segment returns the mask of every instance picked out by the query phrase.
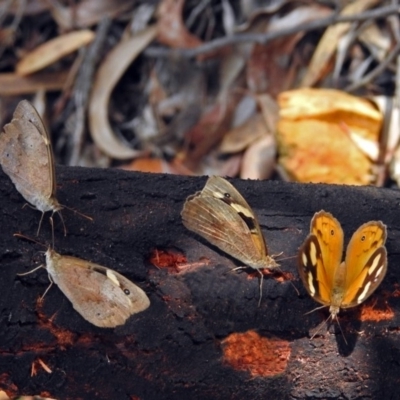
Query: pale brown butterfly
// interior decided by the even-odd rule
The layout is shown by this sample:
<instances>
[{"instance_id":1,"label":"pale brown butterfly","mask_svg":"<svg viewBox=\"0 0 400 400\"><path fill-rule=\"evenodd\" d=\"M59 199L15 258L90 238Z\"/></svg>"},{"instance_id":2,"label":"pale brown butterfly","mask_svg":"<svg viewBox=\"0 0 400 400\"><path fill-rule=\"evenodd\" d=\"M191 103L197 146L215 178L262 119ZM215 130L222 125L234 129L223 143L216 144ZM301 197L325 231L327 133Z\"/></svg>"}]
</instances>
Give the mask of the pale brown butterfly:
<instances>
[{"instance_id":1,"label":"pale brown butterfly","mask_svg":"<svg viewBox=\"0 0 400 400\"><path fill-rule=\"evenodd\" d=\"M329 306L330 318L335 319L341 308L347 308L354 307L365 301L376 289L382 281L387 271L387 252L384 246L386 238L386 226L380 221L370 221L360 226L353 235L348 245L344 261L342 261L344 234L339 221L329 213L322 210L314 214L311 222L310 233L301 247L298 256L298 270L305 287L312 298L325 306Z\"/></svg>"},{"instance_id":2,"label":"pale brown butterfly","mask_svg":"<svg viewBox=\"0 0 400 400\"><path fill-rule=\"evenodd\" d=\"M61 210L65 207L58 202L56 195L56 184L54 158L50 138L36 109L26 100L22 100L16 107L12 121L4 126L4 132L0 136L0 162L5 173L10 177L16 188L27 201L42 213L37 233L39 233L44 213L48 211L57 212L62 220ZM87 218L92 219L82 214L77 213Z\"/></svg>"},{"instance_id":3,"label":"pale brown butterfly","mask_svg":"<svg viewBox=\"0 0 400 400\"><path fill-rule=\"evenodd\" d=\"M70 301L77 312L86 320L96 326L104 328L112 328L123 324L131 316L147 309L150 305L150 301L145 292L125 277L113 270L100 265L71 256L64 256L49 248L46 252L46 267L51 283L55 283ZM19 275L25 275L37 270L33 270ZM42 297L47 293L51 286L51 284Z\"/></svg>"},{"instance_id":4,"label":"pale brown butterfly","mask_svg":"<svg viewBox=\"0 0 400 400\"><path fill-rule=\"evenodd\" d=\"M260 304L262 289L263 275L260 270L266 268L271 269L279 266L272 256L268 255L267 246L259 224L251 208L243 197L228 181L221 177L211 176L202 191L188 197L181 213L184 226L188 229L198 234L220 249L252 268L258 271L260 275Z\"/></svg>"}]
</instances>

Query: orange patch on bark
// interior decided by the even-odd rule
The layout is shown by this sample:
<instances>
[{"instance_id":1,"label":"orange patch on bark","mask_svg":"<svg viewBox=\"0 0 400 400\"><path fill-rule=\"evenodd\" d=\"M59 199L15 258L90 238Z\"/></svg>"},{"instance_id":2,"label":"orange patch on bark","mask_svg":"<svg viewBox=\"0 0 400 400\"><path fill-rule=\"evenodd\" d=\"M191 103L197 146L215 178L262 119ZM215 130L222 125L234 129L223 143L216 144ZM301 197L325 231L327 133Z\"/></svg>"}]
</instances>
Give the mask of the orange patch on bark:
<instances>
[{"instance_id":1,"label":"orange patch on bark","mask_svg":"<svg viewBox=\"0 0 400 400\"><path fill-rule=\"evenodd\" d=\"M389 320L393 318L394 317L394 313L390 307L388 306L387 305L385 309L375 309L375 304L371 305L365 305L362 307L360 319L362 321L376 321Z\"/></svg>"},{"instance_id":2,"label":"orange patch on bark","mask_svg":"<svg viewBox=\"0 0 400 400\"><path fill-rule=\"evenodd\" d=\"M196 269L201 268L202 268L209 265L210 264L210 260L209 259L205 257L201 257L198 262L184 263L177 265L177 269L179 273L191 272Z\"/></svg>"},{"instance_id":3,"label":"orange patch on bark","mask_svg":"<svg viewBox=\"0 0 400 400\"><path fill-rule=\"evenodd\" d=\"M265 276L273 278L276 281L281 283L287 281L294 280L294 276L292 273L288 272L284 272L274 269L276 270L271 270L267 268L263 268L265 269L260 269L257 271L252 271L247 275L251 278L260 278L260 275L258 271L262 271L260 272Z\"/></svg>"},{"instance_id":4,"label":"orange patch on bark","mask_svg":"<svg viewBox=\"0 0 400 400\"><path fill-rule=\"evenodd\" d=\"M183 254L177 251L173 250L162 250L154 249L150 255L149 261L155 266L160 269L165 268L173 270L169 272L175 272L179 273L192 271L197 268L201 268L209 264L209 260L206 258L202 258L198 261L189 263L186 258Z\"/></svg>"},{"instance_id":5,"label":"orange patch on bark","mask_svg":"<svg viewBox=\"0 0 400 400\"><path fill-rule=\"evenodd\" d=\"M180 264L186 264L187 260L185 256L178 252L170 250L162 250L154 249L150 256L150 262L158 268L173 268L177 269Z\"/></svg>"},{"instance_id":6,"label":"orange patch on bark","mask_svg":"<svg viewBox=\"0 0 400 400\"><path fill-rule=\"evenodd\" d=\"M18 388L7 373L4 373L0 375L0 382L1 390L4 390L9 397L14 398L17 396L19 391Z\"/></svg>"},{"instance_id":7,"label":"orange patch on bark","mask_svg":"<svg viewBox=\"0 0 400 400\"><path fill-rule=\"evenodd\" d=\"M76 335L70 331L56 326L53 323L54 315L49 319L42 310L43 302L47 300L40 297L37 301L37 308L36 308L39 319L39 325L41 328L49 330L53 334L57 340L57 342L61 349L64 349L65 347L73 344L75 340Z\"/></svg>"},{"instance_id":8,"label":"orange patch on bark","mask_svg":"<svg viewBox=\"0 0 400 400\"><path fill-rule=\"evenodd\" d=\"M261 337L256 331L248 331L244 333L234 333L228 336L223 342L224 361L236 370L249 371L253 377L259 376L268 377L278 375L285 371L291 351L289 342L283 340Z\"/></svg>"},{"instance_id":9,"label":"orange patch on bark","mask_svg":"<svg viewBox=\"0 0 400 400\"><path fill-rule=\"evenodd\" d=\"M389 293L385 292L385 297L400 297L400 285L396 283L394 285L395 289L394 291Z\"/></svg>"}]
</instances>

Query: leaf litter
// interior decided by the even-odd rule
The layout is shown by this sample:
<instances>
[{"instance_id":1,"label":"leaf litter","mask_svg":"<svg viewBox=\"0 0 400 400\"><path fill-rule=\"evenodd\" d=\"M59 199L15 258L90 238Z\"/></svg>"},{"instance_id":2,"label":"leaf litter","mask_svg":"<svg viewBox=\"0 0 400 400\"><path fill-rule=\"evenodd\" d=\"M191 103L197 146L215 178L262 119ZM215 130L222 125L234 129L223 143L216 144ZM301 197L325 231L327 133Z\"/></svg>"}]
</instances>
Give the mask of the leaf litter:
<instances>
[{"instance_id":1,"label":"leaf litter","mask_svg":"<svg viewBox=\"0 0 400 400\"><path fill-rule=\"evenodd\" d=\"M236 176L253 179L272 179L385 186L394 186L400 184L400 88L400 65L399 10L395 1L359 0L351 2L308 2L275 0L263 5L256 1L235 2L230 0L164 0L148 3L117 0L83 0L79 2L60 2L33 0L28 2L4 2L0 10L0 92L2 125L8 122L18 101L25 98L42 105L54 145L57 160L59 164L101 167L116 167L132 170L195 175L209 174Z\"/></svg>"}]
</instances>

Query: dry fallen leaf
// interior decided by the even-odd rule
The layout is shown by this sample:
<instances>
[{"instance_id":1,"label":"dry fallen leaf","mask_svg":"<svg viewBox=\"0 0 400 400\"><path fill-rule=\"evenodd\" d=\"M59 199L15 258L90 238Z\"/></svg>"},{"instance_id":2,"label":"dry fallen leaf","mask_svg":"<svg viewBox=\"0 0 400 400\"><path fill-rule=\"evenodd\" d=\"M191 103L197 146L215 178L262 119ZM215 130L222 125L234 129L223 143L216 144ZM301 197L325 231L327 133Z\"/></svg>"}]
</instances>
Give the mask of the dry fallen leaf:
<instances>
[{"instance_id":1,"label":"dry fallen leaf","mask_svg":"<svg viewBox=\"0 0 400 400\"><path fill-rule=\"evenodd\" d=\"M23 6L23 10L24 16L33 16L37 14L43 13L50 8L49 1L47 0L35 0L33 1L27 1ZM19 14L21 6L21 2L11 1L8 5L7 12L11 14Z\"/></svg>"},{"instance_id":2,"label":"dry fallen leaf","mask_svg":"<svg viewBox=\"0 0 400 400\"><path fill-rule=\"evenodd\" d=\"M0 390L0 400L11 400L9 396L2 390Z\"/></svg>"},{"instance_id":3,"label":"dry fallen leaf","mask_svg":"<svg viewBox=\"0 0 400 400\"><path fill-rule=\"evenodd\" d=\"M364 153L374 162L386 166L391 162L394 153L400 142L400 110L396 103L395 99L387 96L374 96L369 98L369 99L381 113L384 118L380 135L379 141L369 139L361 136L355 132L351 131L347 126L343 128L348 132L350 137Z\"/></svg>"},{"instance_id":4,"label":"dry fallen leaf","mask_svg":"<svg viewBox=\"0 0 400 400\"><path fill-rule=\"evenodd\" d=\"M279 12L285 5L285 4L290 2L290 0L269 0L271 1L261 3L256 1L244 1L240 2L241 7L241 11L245 19L240 25L236 26L236 32L246 32L250 30L254 25L258 19L265 18L265 16L272 15Z\"/></svg>"},{"instance_id":5,"label":"dry fallen leaf","mask_svg":"<svg viewBox=\"0 0 400 400\"><path fill-rule=\"evenodd\" d=\"M82 30L65 34L50 40L44 43L25 55L16 65L16 73L23 76L26 75L31 74L48 66L65 56L90 43L94 38L94 33L90 30Z\"/></svg>"},{"instance_id":6,"label":"dry fallen leaf","mask_svg":"<svg viewBox=\"0 0 400 400\"><path fill-rule=\"evenodd\" d=\"M111 157L118 159L127 159L135 157L142 153L127 146L116 137L113 131L108 118L108 106L111 94L115 86L125 71L137 56L141 53L156 36L157 31L155 26L150 26L143 31L116 45L100 66L97 73L91 94L89 105L89 123L91 136L98 147L105 153Z\"/></svg>"},{"instance_id":7,"label":"dry fallen leaf","mask_svg":"<svg viewBox=\"0 0 400 400\"><path fill-rule=\"evenodd\" d=\"M163 160L159 158L154 158L146 157L148 158L140 157L134 160L130 163L126 165L122 165L120 168L125 170L145 172L154 173L169 173L167 163Z\"/></svg>"},{"instance_id":8,"label":"dry fallen leaf","mask_svg":"<svg viewBox=\"0 0 400 400\"><path fill-rule=\"evenodd\" d=\"M276 152L277 150L275 137L273 134L269 134L260 138L249 146L245 152L242 159L240 174L240 178L245 179L257 179L261 180L270 178L275 170L276 160Z\"/></svg>"},{"instance_id":9,"label":"dry fallen leaf","mask_svg":"<svg viewBox=\"0 0 400 400\"><path fill-rule=\"evenodd\" d=\"M160 4L157 12L158 20L157 22L158 34L157 38L159 42L173 48L193 48L202 44L202 41L188 31L182 19L183 8L185 0L163 0Z\"/></svg>"},{"instance_id":10,"label":"dry fallen leaf","mask_svg":"<svg viewBox=\"0 0 400 400\"><path fill-rule=\"evenodd\" d=\"M168 162L160 158L141 157L134 160L130 163L126 165L121 166L120 168L126 170L145 172L154 173L164 173L184 175L193 175L181 162L181 161L178 157L170 162Z\"/></svg>"},{"instance_id":11,"label":"dry fallen leaf","mask_svg":"<svg viewBox=\"0 0 400 400\"><path fill-rule=\"evenodd\" d=\"M277 103L275 99L273 99L270 95L266 94L257 95L257 101L264 119L268 131L275 134L276 130L276 126L278 121L279 115L279 108Z\"/></svg>"},{"instance_id":12,"label":"dry fallen leaf","mask_svg":"<svg viewBox=\"0 0 400 400\"><path fill-rule=\"evenodd\" d=\"M312 86L312 85L322 78L323 74L327 72L329 64L337 46L339 40L350 28L352 22L348 22L344 23L339 23L331 26L326 30L319 43L314 53L310 64L302 81L301 86L306 87ZM357 0L345 6L340 15L354 15L366 10L379 3L379 0Z\"/></svg>"},{"instance_id":13,"label":"dry fallen leaf","mask_svg":"<svg viewBox=\"0 0 400 400\"><path fill-rule=\"evenodd\" d=\"M358 136L371 140L378 141L382 120L382 114L367 100L358 98L337 90L321 89L300 89L282 93L278 99L280 107L280 119L278 123L279 164L293 180L303 182L317 182L366 185L371 183L373 179L372 162L354 142L346 131L355 132Z\"/></svg>"},{"instance_id":14,"label":"dry fallen leaf","mask_svg":"<svg viewBox=\"0 0 400 400\"><path fill-rule=\"evenodd\" d=\"M389 52L391 48L391 40L389 32L383 32L375 22L362 30L359 36L360 41L365 45L378 61L382 61L386 57Z\"/></svg>"},{"instance_id":15,"label":"dry fallen leaf","mask_svg":"<svg viewBox=\"0 0 400 400\"><path fill-rule=\"evenodd\" d=\"M215 150L210 152L204 157L200 165L196 171L196 174L201 175L206 175L210 176L215 175L229 177L235 177L239 175L242 159L242 153L237 153L230 156L228 158L224 157L222 158L217 150Z\"/></svg>"},{"instance_id":16,"label":"dry fallen leaf","mask_svg":"<svg viewBox=\"0 0 400 400\"><path fill-rule=\"evenodd\" d=\"M247 64L246 73L247 82L250 89L255 93L267 93L275 97L283 90L289 89L292 85L295 75L292 71L294 69L292 56L297 43L304 37L305 32L299 32L292 35L275 39L264 45L258 44L254 45L253 50ZM282 17L273 19L268 25L266 32L278 32L300 24L322 19L328 16L331 12L330 8L317 5L298 7ZM256 22L259 26L260 21Z\"/></svg>"},{"instance_id":17,"label":"dry fallen leaf","mask_svg":"<svg viewBox=\"0 0 400 400\"><path fill-rule=\"evenodd\" d=\"M185 136L186 141L185 164L191 171L196 171L202 158L209 153L212 148L218 144L228 129L233 111L237 101L237 96L232 94L226 96L205 111L197 124L188 131Z\"/></svg>"},{"instance_id":18,"label":"dry fallen leaf","mask_svg":"<svg viewBox=\"0 0 400 400\"><path fill-rule=\"evenodd\" d=\"M240 178L257 179L266 179L270 178L274 171L276 166L276 155L277 151L276 134L276 127L279 115L279 108L277 102L268 94L260 94L256 96L263 120L263 125L264 135L248 147L243 156L240 174Z\"/></svg>"},{"instance_id":19,"label":"dry fallen leaf","mask_svg":"<svg viewBox=\"0 0 400 400\"><path fill-rule=\"evenodd\" d=\"M19 95L36 93L37 91L42 89L46 91L58 91L62 90L69 74L67 71L51 72L47 71L43 71L30 76L21 76L14 73L0 73L0 96L17 96Z\"/></svg>"},{"instance_id":20,"label":"dry fallen leaf","mask_svg":"<svg viewBox=\"0 0 400 400\"><path fill-rule=\"evenodd\" d=\"M242 124L235 128L228 131L224 136L219 149L221 153L234 153L242 151L246 149L250 145L265 135L267 131L267 127L264 120L263 116L260 114L255 114L250 118Z\"/></svg>"},{"instance_id":21,"label":"dry fallen leaf","mask_svg":"<svg viewBox=\"0 0 400 400\"><path fill-rule=\"evenodd\" d=\"M61 28L68 30L76 28L85 28L96 24L106 17L111 19L116 17L120 14L132 8L136 0L83 0L78 2L74 2L69 6L62 6L61 2L52 1L46 0L45 3L50 5L50 9L53 17Z\"/></svg>"}]
</instances>

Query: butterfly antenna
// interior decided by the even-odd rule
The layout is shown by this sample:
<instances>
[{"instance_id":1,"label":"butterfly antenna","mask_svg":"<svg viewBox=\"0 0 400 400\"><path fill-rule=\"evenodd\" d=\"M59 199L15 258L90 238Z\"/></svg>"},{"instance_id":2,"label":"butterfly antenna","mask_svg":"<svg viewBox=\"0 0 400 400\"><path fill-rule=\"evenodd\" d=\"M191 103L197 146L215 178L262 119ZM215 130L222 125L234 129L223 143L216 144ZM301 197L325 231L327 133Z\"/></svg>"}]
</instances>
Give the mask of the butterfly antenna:
<instances>
[{"instance_id":1,"label":"butterfly antenna","mask_svg":"<svg viewBox=\"0 0 400 400\"><path fill-rule=\"evenodd\" d=\"M62 205L62 207L67 209L81 216L82 217L91 221L93 221L93 218L78 211L74 209L64 205Z\"/></svg>"},{"instance_id":2,"label":"butterfly antenna","mask_svg":"<svg viewBox=\"0 0 400 400\"><path fill-rule=\"evenodd\" d=\"M47 247L48 246L32 238L22 234L18 233L14 233L13 236L16 237L28 240L29 241L37 244L43 247Z\"/></svg>"},{"instance_id":3,"label":"butterfly antenna","mask_svg":"<svg viewBox=\"0 0 400 400\"><path fill-rule=\"evenodd\" d=\"M16 233L12 235L15 237L21 238L35 243L41 246L45 247L47 246L40 242L34 239L19 233ZM27 272L23 273L18 273L15 275L22 276L27 275L32 273L39 269L44 267L44 264L42 264L37 267Z\"/></svg>"},{"instance_id":4,"label":"butterfly antenna","mask_svg":"<svg viewBox=\"0 0 400 400\"><path fill-rule=\"evenodd\" d=\"M36 235L37 236L39 236L40 231L44 215L44 213L43 211L39 222L39 224L38 229Z\"/></svg>"},{"instance_id":5,"label":"butterfly antenna","mask_svg":"<svg viewBox=\"0 0 400 400\"><path fill-rule=\"evenodd\" d=\"M332 317L332 321L334 318L337 322L343 338L346 345L348 345L348 343L345 337L344 333L342 329L338 318L337 319L337 315L336 317Z\"/></svg>"},{"instance_id":6,"label":"butterfly antenna","mask_svg":"<svg viewBox=\"0 0 400 400\"><path fill-rule=\"evenodd\" d=\"M278 262L285 260L296 258L297 258L297 255L293 256L291 256L282 258L276 261L280 261ZM280 254L276 255L276 257L283 253L282 251ZM273 257L272 255L271 257Z\"/></svg>"},{"instance_id":7,"label":"butterfly antenna","mask_svg":"<svg viewBox=\"0 0 400 400\"><path fill-rule=\"evenodd\" d=\"M293 287L298 297L300 294L300 292L299 291L291 280L290 279L288 280L289 282ZM275 268L278 270L279 270L279 271L284 277L284 273L280 267L279 266Z\"/></svg>"},{"instance_id":8,"label":"butterfly antenna","mask_svg":"<svg viewBox=\"0 0 400 400\"><path fill-rule=\"evenodd\" d=\"M300 297L300 293L299 291L291 280L289 280L290 283L294 289L298 297L299 295Z\"/></svg>"},{"instance_id":9,"label":"butterfly antenna","mask_svg":"<svg viewBox=\"0 0 400 400\"><path fill-rule=\"evenodd\" d=\"M298 289L296 287L290 279L289 281L290 283L293 287L298 297L300 294L300 293ZM290 257L280 258L282 259L278 260L277 261L281 262L279 261L295 258L298 256L291 256ZM284 253L282 252L278 253L280 254L271 255L272 258L274 258L278 257ZM279 270L282 275L285 275L279 266L275 267Z\"/></svg>"},{"instance_id":10,"label":"butterfly antenna","mask_svg":"<svg viewBox=\"0 0 400 400\"><path fill-rule=\"evenodd\" d=\"M64 237L65 237L67 236L67 232L66 227L62 214L60 210L59 210L57 211L56 211L59 216L61 221L62 221L64 233ZM52 231L53 241L53 249L54 247L54 229L53 220L51 216ZM52 215L53 216L55 211L54 210Z\"/></svg>"},{"instance_id":11,"label":"butterfly antenna","mask_svg":"<svg viewBox=\"0 0 400 400\"><path fill-rule=\"evenodd\" d=\"M324 305L319 307L318 307L304 314L305 315L311 314L312 313L318 310L322 309L329 306L325 305Z\"/></svg>"}]
</instances>

